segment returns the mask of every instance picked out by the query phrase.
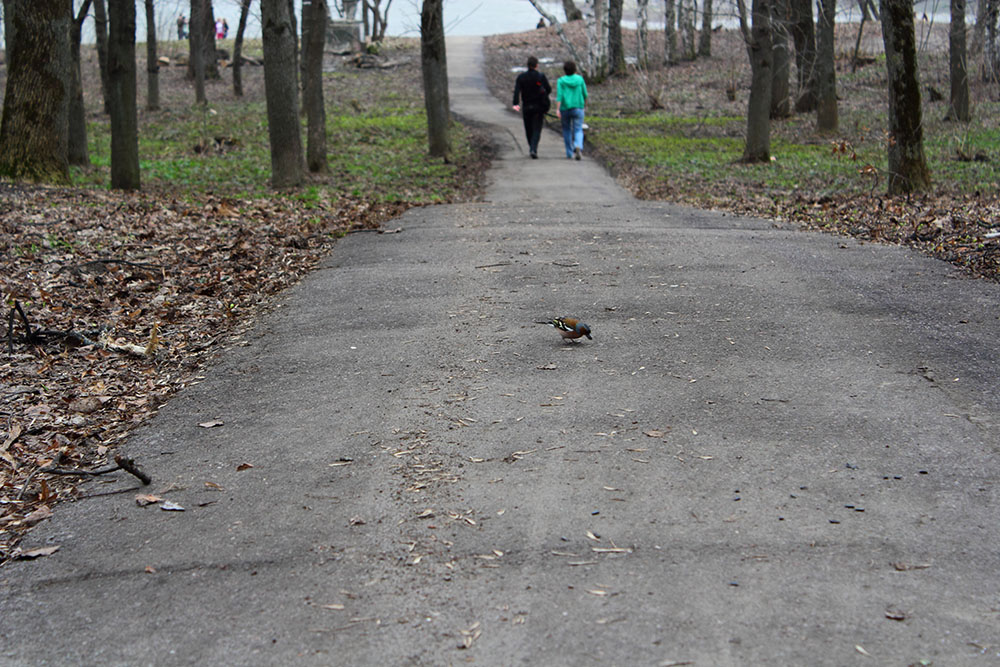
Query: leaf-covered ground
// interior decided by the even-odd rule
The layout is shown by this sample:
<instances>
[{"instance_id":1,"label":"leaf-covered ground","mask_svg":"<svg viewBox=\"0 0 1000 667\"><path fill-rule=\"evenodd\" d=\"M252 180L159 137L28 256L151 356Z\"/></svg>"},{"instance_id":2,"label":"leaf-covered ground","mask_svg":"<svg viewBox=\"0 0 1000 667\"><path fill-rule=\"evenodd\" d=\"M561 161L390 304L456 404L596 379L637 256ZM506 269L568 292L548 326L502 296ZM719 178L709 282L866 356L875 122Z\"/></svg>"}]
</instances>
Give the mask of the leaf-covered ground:
<instances>
[{"instance_id":1,"label":"leaf-covered ground","mask_svg":"<svg viewBox=\"0 0 1000 667\"><path fill-rule=\"evenodd\" d=\"M750 71L745 48L737 31L721 29L713 33L712 56L664 67L662 31L651 31L652 64L643 71L630 66L628 75L589 85L586 150L599 159L638 197L796 222L807 228L853 236L864 241L905 245L960 266L971 275L1000 281L1000 88L970 76L974 121L964 124L944 121L948 102L934 97L949 90L946 27L918 22L925 145L935 186L931 192L911 197L885 196L887 85L879 25L866 23L859 38L856 23L837 26L839 132L829 137L816 134L814 114L797 114L771 123L772 163L760 165L741 164ZM530 54L537 55L554 86L568 53L553 27L529 32L488 38L486 60L490 88L498 98L509 104L514 77ZM569 24L567 32L583 53L586 39L579 24ZM634 32L625 30L626 53L635 54ZM853 56L857 44L860 58L855 68ZM976 59L971 60L969 73L977 71Z\"/></svg>"},{"instance_id":2,"label":"leaf-covered ground","mask_svg":"<svg viewBox=\"0 0 1000 667\"><path fill-rule=\"evenodd\" d=\"M115 466L116 445L179 389L197 382L207 363L225 347L240 344L241 336L280 291L300 280L347 233L372 232L411 206L476 197L491 153L484 137L456 127L456 153L448 165L426 159L418 51L413 41L395 44L379 62L396 63L388 69L357 69L347 58L332 58L326 79L331 175L314 177L297 192L270 193L260 67L245 69L246 99L233 98L226 79L209 85L211 115L190 105L192 94L181 68L164 69L161 82L165 110L141 114L144 191L132 195L107 191L107 119L96 107L89 112L93 167L73 170L78 187L60 188L0 182L0 306L0 563L20 554L17 545L26 530L47 517L56 502L77 498L83 476L58 474L51 470L93 470ZM91 57L87 73L93 87L97 76ZM206 136L211 150L195 150Z\"/></svg>"}]
</instances>

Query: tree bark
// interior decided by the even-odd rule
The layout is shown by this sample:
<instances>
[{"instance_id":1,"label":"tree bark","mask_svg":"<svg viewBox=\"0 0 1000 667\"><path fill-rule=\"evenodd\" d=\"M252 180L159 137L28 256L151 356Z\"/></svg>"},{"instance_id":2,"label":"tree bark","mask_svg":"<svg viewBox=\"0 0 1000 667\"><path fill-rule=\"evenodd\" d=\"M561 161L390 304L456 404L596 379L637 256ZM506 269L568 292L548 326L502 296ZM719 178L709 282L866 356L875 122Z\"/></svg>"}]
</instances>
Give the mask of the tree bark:
<instances>
[{"instance_id":1,"label":"tree bark","mask_svg":"<svg viewBox=\"0 0 1000 667\"><path fill-rule=\"evenodd\" d=\"M569 22L583 19L583 14L576 6L573 0L562 0L566 22Z\"/></svg>"},{"instance_id":2,"label":"tree bark","mask_svg":"<svg viewBox=\"0 0 1000 667\"><path fill-rule=\"evenodd\" d=\"M834 39L836 0L819 0L820 6L817 40L816 84L817 100L817 131L821 134L832 134L838 130L838 110L836 90L835 52Z\"/></svg>"},{"instance_id":3,"label":"tree bark","mask_svg":"<svg viewBox=\"0 0 1000 667\"><path fill-rule=\"evenodd\" d=\"M79 11L72 21L70 34L71 54L71 93L69 110L68 141L68 160L70 165L86 165L90 164L87 140L86 114L82 84L81 65L81 45L82 25L88 14L91 4L91 0L84 0Z\"/></svg>"},{"instance_id":4,"label":"tree bark","mask_svg":"<svg viewBox=\"0 0 1000 667\"><path fill-rule=\"evenodd\" d=\"M888 76L889 94L888 193L892 195L923 191L931 186L931 178L924 154L922 134L921 100L916 55L913 6L910 0L881 0L880 9Z\"/></svg>"},{"instance_id":5,"label":"tree bark","mask_svg":"<svg viewBox=\"0 0 1000 667\"><path fill-rule=\"evenodd\" d=\"M770 162L769 138L770 122L770 108L773 60L770 21L771 8L769 0L752 0L752 28L747 29L745 0L738 0L741 28L746 44L751 65L752 75L750 94L748 103L746 143L742 161L746 163Z\"/></svg>"},{"instance_id":6,"label":"tree bark","mask_svg":"<svg viewBox=\"0 0 1000 667\"><path fill-rule=\"evenodd\" d=\"M191 18L189 24L189 64L187 78L195 78L194 65L195 60L194 47L198 43L204 70L204 78L214 80L219 79L218 56L215 37L215 21L212 0L191 0ZM196 6L198 11L196 16Z\"/></svg>"},{"instance_id":7,"label":"tree bark","mask_svg":"<svg viewBox=\"0 0 1000 667\"><path fill-rule=\"evenodd\" d=\"M108 0L109 24L109 39L108 62L111 141L111 189L134 190L140 189L140 176L138 148L137 95L135 47L136 13L135 0Z\"/></svg>"},{"instance_id":8,"label":"tree bark","mask_svg":"<svg viewBox=\"0 0 1000 667\"><path fill-rule=\"evenodd\" d=\"M626 73L625 51L623 42L621 25L623 8L623 0L609 0L608 22L609 26L609 51L610 75L621 75Z\"/></svg>"},{"instance_id":9,"label":"tree bark","mask_svg":"<svg viewBox=\"0 0 1000 667\"><path fill-rule=\"evenodd\" d=\"M797 73L797 80L798 96L795 106L795 111L799 113L811 112L816 109L815 72L816 50L815 33L811 0L790 0L791 22L791 33L795 48L795 58Z\"/></svg>"},{"instance_id":10,"label":"tree bark","mask_svg":"<svg viewBox=\"0 0 1000 667\"><path fill-rule=\"evenodd\" d=\"M428 125L428 133L429 155L436 157L447 158L450 148L449 131L450 119L445 38L443 20L443 0L423 0L421 15L421 58L425 103Z\"/></svg>"},{"instance_id":11,"label":"tree bark","mask_svg":"<svg viewBox=\"0 0 1000 667\"><path fill-rule=\"evenodd\" d=\"M696 58L697 52L695 20L696 11L695 0L678 0L678 21L680 36L680 43L681 59L688 61L692 61Z\"/></svg>"},{"instance_id":12,"label":"tree bark","mask_svg":"<svg viewBox=\"0 0 1000 667\"><path fill-rule=\"evenodd\" d=\"M94 10L95 35L102 91L103 109L105 114L110 113L109 102L109 88L107 62L108 55L108 20L105 0L93 0Z\"/></svg>"},{"instance_id":13,"label":"tree bark","mask_svg":"<svg viewBox=\"0 0 1000 667\"><path fill-rule=\"evenodd\" d=\"M159 96L159 84L158 79L159 65L157 57L157 42L154 0L145 0L146 30L147 80L147 99L146 106L147 110L158 110L160 105Z\"/></svg>"},{"instance_id":14,"label":"tree bark","mask_svg":"<svg viewBox=\"0 0 1000 667\"><path fill-rule=\"evenodd\" d=\"M328 172L326 140L326 121L323 90L323 61L328 11L326 0L303 0L303 26L306 31L304 38L305 57L305 74L303 95L307 116L307 138L306 161L309 172L324 173Z\"/></svg>"},{"instance_id":15,"label":"tree bark","mask_svg":"<svg viewBox=\"0 0 1000 667\"><path fill-rule=\"evenodd\" d=\"M296 50L296 41L289 4L284 0L261 0L266 106L267 110L272 172L272 187L281 188L298 186L303 180L303 156L298 105Z\"/></svg>"},{"instance_id":16,"label":"tree bark","mask_svg":"<svg viewBox=\"0 0 1000 667\"><path fill-rule=\"evenodd\" d=\"M950 105L945 119L966 122L970 121L969 90L967 66L966 31L966 24L965 20L966 6L965 0L950 0L951 19L949 33Z\"/></svg>"},{"instance_id":17,"label":"tree bark","mask_svg":"<svg viewBox=\"0 0 1000 667\"><path fill-rule=\"evenodd\" d=\"M983 81L988 83L1000 81L1000 30L998 30L998 18L1000 18L1000 0L986 0L983 18L984 26L984 46Z\"/></svg>"},{"instance_id":18,"label":"tree bark","mask_svg":"<svg viewBox=\"0 0 1000 667\"><path fill-rule=\"evenodd\" d=\"M772 8L772 40L773 70L770 115L772 119L785 118L790 115L789 79L790 74L789 39L788 25L789 13L789 0L774 0Z\"/></svg>"},{"instance_id":19,"label":"tree bark","mask_svg":"<svg viewBox=\"0 0 1000 667\"><path fill-rule=\"evenodd\" d=\"M241 10L239 22L234 43L233 58L233 80L234 94L239 97L243 96L242 77L242 48L251 0L241 0Z\"/></svg>"},{"instance_id":20,"label":"tree bark","mask_svg":"<svg viewBox=\"0 0 1000 667\"><path fill-rule=\"evenodd\" d=\"M4 20L3 28L5 45L5 62L9 62L12 51L12 45L15 39L13 22L8 19L13 13L12 7L14 0L2 0L2 4Z\"/></svg>"},{"instance_id":21,"label":"tree bark","mask_svg":"<svg viewBox=\"0 0 1000 667\"><path fill-rule=\"evenodd\" d=\"M72 18L72 4L63 0L36 0L8 3L5 21L14 27L15 38L9 56L2 120L0 124L0 175L42 182L64 183L68 181L68 129L72 74L71 69L70 25Z\"/></svg>"},{"instance_id":22,"label":"tree bark","mask_svg":"<svg viewBox=\"0 0 1000 667\"><path fill-rule=\"evenodd\" d=\"M188 32L189 51L188 77L193 79L195 91L195 104L207 104L205 85L206 73L204 55L205 51L204 46L205 34L203 29L205 0L191 0L190 7L189 34Z\"/></svg>"},{"instance_id":23,"label":"tree bark","mask_svg":"<svg viewBox=\"0 0 1000 667\"><path fill-rule=\"evenodd\" d=\"M637 8L637 29L636 33L637 39L637 64L640 69L647 69L649 62L649 50L648 27L648 6L649 0L637 0L636 4Z\"/></svg>"},{"instance_id":24,"label":"tree bark","mask_svg":"<svg viewBox=\"0 0 1000 667\"><path fill-rule=\"evenodd\" d=\"M712 0L703 0L702 29L699 37L698 54L701 57L711 57L711 51L713 12L713 5Z\"/></svg>"},{"instance_id":25,"label":"tree bark","mask_svg":"<svg viewBox=\"0 0 1000 667\"><path fill-rule=\"evenodd\" d=\"M678 48L677 23L677 13L676 8L679 0L665 0L664 21L664 63L667 65L674 65L679 61Z\"/></svg>"}]
</instances>

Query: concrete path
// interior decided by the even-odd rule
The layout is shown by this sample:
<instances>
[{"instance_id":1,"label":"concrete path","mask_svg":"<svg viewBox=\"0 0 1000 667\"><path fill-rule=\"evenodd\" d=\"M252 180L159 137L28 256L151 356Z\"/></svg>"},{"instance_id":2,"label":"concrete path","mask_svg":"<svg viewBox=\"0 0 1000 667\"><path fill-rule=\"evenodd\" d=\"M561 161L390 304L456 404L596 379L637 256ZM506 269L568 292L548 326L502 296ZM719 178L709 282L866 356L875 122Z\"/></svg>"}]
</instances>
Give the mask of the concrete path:
<instances>
[{"instance_id":1,"label":"concrete path","mask_svg":"<svg viewBox=\"0 0 1000 667\"><path fill-rule=\"evenodd\" d=\"M631 200L589 161L565 161L555 136L545 136L539 161L504 152L486 203L415 209L399 220L400 234L353 234L245 340L132 438L124 448L156 477L152 490L186 508L183 512L136 506L130 479L91 484L86 498L58 510L23 546L60 546L55 555L0 568L0 664L7 665L910 665L988 665L1000 659L1000 585L997 370L1000 354L999 286L962 278L950 266L897 248L874 246L754 220ZM449 45L455 109L517 129L519 120L480 89L467 43ZM585 318L595 339L568 345L535 321L566 312ZM577 187L545 188L555 178Z\"/></svg>"}]
</instances>

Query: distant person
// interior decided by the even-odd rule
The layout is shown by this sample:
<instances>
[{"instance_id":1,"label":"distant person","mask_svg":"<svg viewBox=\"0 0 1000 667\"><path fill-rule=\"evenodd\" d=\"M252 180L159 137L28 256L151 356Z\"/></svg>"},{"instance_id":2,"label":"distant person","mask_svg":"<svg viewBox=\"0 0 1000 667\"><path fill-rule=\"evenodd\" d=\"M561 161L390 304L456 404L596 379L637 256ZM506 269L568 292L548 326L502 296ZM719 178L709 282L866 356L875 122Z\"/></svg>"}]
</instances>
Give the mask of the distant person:
<instances>
[{"instance_id":1,"label":"distant person","mask_svg":"<svg viewBox=\"0 0 1000 667\"><path fill-rule=\"evenodd\" d=\"M527 70L519 75L516 79L512 105L513 111L522 113L524 126L530 154L531 159L537 159L537 150L545 115L550 107L549 95L551 91L551 87L544 74L538 71L539 60L534 56L530 56L527 61Z\"/></svg>"},{"instance_id":2,"label":"distant person","mask_svg":"<svg viewBox=\"0 0 1000 667\"><path fill-rule=\"evenodd\" d=\"M228 34L229 28L227 20L224 17L222 20L222 38L224 39L228 38Z\"/></svg>"},{"instance_id":3,"label":"distant person","mask_svg":"<svg viewBox=\"0 0 1000 667\"><path fill-rule=\"evenodd\" d=\"M540 18L538 24L536 25L536 29L543 29L547 27L546 24L544 17Z\"/></svg>"},{"instance_id":4,"label":"distant person","mask_svg":"<svg viewBox=\"0 0 1000 667\"><path fill-rule=\"evenodd\" d=\"M224 39L224 20L220 18L215 21L215 29L216 39L220 40Z\"/></svg>"},{"instance_id":5,"label":"distant person","mask_svg":"<svg viewBox=\"0 0 1000 667\"><path fill-rule=\"evenodd\" d=\"M565 62L563 67L565 74L557 80L556 114L560 119L567 158L574 158L579 161L582 157L583 139L584 110L588 94L584 78L577 73L576 63L571 60Z\"/></svg>"},{"instance_id":6,"label":"distant person","mask_svg":"<svg viewBox=\"0 0 1000 667\"><path fill-rule=\"evenodd\" d=\"M179 40L183 40L187 38L187 34L186 30L187 24L187 19L183 14L178 17L176 22L177 26L177 35Z\"/></svg>"}]
</instances>

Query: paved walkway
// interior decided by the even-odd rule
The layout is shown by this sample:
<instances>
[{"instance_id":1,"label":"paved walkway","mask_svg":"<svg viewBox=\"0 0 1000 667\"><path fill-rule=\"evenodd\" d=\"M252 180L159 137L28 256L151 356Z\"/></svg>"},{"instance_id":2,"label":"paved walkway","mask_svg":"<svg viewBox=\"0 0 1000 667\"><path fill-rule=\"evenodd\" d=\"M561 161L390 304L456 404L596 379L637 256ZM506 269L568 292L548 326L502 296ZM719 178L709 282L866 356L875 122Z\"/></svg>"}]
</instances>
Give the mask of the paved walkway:
<instances>
[{"instance_id":1,"label":"paved walkway","mask_svg":"<svg viewBox=\"0 0 1000 667\"><path fill-rule=\"evenodd\" d=\"M56 555L0 568L0 665L110 665L822 665L993 664L1000 653L998 503L1000 287L960 277L948 265L896 248L874 246L772 223L631 200L590 161L565 161L555 135L546 135L537 162L505 150L486 203L414 209L400 219L401 234L351 236L199 384L176 397L124 447L156 477L152 490L185 508L184 512L137 506L129 478L89 485L89 495L39 526L24 546L60 546ZM449 43L455 109L518 131L519 120L486 94L474 69L474 43ZM572 346L533 321L566 312L584 317L595 338ZM546 188L555 177L577 187Z\"/></svg>"}]
</instances>

